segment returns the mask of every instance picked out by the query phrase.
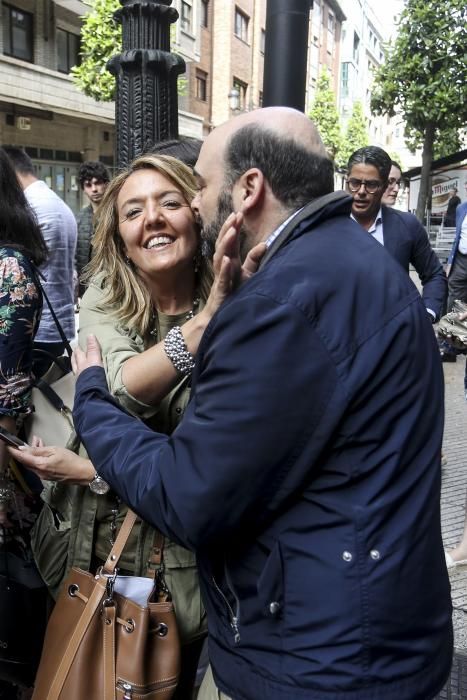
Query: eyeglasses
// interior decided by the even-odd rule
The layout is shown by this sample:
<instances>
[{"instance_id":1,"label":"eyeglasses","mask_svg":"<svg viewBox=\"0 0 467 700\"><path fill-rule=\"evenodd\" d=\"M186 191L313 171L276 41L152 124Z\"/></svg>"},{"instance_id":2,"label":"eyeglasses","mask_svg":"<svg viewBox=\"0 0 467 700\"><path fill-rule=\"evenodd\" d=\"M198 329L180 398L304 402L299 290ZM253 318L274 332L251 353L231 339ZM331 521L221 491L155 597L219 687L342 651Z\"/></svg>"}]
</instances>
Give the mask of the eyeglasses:
<instances>
[{"instance_id":1,"label":"eyeglasses","mask_svg":"<svg viewBox=\"0 0 467 700\"><path fill-rule=\"evenodd\" d=\"M359 191L363 185L367 193L372 194L376 193L382 186L382 182L375 180L362 180L354 178L348 178L347 182L349 190L354 193Z\"/></svg>"}]
</instances>

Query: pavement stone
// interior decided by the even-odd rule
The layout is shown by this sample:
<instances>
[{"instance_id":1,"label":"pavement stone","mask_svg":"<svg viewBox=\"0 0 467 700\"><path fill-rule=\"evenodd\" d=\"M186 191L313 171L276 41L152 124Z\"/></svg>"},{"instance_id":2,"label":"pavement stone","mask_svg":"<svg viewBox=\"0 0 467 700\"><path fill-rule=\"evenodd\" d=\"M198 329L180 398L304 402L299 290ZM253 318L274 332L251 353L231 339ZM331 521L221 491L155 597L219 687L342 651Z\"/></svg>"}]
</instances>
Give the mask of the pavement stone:
<instances>
[{"instance_id":1,"label":"pavement stone","mask_svg":"<svg viewBox=\"0 0 467 700\"><path fill-rule=\"evenodd\" d=\"M451 549L458 543L462 535L464 525L467 484L467 403L464 397L463 381L465 366L465 359L460 355L455 363L443 363L445 382L445 425L443 443L443 454L448 460L442 471L441 516L443 541L446 549ZM453 607L454 643L456 649L467 650L467 566L449 569Z\"/></svg>"}]
</instances>

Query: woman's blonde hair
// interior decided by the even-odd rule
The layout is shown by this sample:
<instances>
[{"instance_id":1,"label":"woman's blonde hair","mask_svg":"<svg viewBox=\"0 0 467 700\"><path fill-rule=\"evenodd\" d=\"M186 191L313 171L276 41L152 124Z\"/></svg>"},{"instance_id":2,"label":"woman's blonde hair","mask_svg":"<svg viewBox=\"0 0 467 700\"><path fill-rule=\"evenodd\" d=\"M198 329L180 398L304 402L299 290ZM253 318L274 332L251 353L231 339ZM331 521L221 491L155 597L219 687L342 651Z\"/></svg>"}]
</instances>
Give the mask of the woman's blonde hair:
<instances>
[{"instance_id":1,"label":"woman's blonde hair","mask_svg":"<svg viewBox=\"0 0 467 700\"><path fill-rule=\"evenodd\" d=\"M97 214L97 223L92 242L92 258L84 272L83 279L87 282L98 279L104 288L103 308L111 307L112 312L121 323L130 327L144 337L148 335L154 326L154 317L157 313L146 285L133 265L129 264L126 258L124 244L119 231L117 199L122 187L131 174L140 169L153 169L170 179L180 190L189 205L196 194L196 184L193 174L187 166L172 156L146 154L135 159L127 169L117 175L110 183L105 192ZM201 299L207 300L213 278L212 267L205 257L197 253L198 263L196 289ZM194 222L194 227L199 236L199 229Z\"/></svg>"}]
</instances>

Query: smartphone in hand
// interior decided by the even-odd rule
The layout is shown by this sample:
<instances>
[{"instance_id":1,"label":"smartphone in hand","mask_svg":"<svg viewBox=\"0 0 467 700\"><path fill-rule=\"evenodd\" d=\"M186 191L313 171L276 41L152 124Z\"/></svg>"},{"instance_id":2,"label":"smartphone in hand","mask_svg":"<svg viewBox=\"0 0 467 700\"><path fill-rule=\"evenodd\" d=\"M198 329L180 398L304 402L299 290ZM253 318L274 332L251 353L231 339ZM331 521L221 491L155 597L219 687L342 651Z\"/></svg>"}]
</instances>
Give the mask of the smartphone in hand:
<instances>
[{"instance_id":1,"label":"smartphone in hand","mask_svg":"<svg viewBox=\"0 0 467 700\"><path fill-rule=\"evenodd\" d=\"M15 447L24 446L28 446L28 444L13 434L11 433L1 426L0 427L0 440L11 446Z\"/></svg>"}]
</instances>

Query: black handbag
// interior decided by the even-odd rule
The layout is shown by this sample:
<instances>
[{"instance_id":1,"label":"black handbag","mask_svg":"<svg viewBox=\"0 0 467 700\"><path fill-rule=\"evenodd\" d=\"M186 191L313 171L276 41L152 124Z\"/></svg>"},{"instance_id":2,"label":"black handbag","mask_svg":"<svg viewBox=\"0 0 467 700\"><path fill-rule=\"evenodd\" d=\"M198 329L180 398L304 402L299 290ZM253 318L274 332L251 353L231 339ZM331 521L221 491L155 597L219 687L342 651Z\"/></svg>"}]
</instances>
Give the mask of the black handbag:
<instances>
[{"instance_id":1,"label":"black handbag","mask_svg":"<svg viewBox=\"0 0 467 700\"><path fill-rule=\"evenodd\" d=\"M18 685L28 687L33 685L40 657L47 621L48 593L33 561L31 551L14 541L9 541L7 531L3 527L4 540L0 547L0 679Z\"/></svg>"}]
</instances>

